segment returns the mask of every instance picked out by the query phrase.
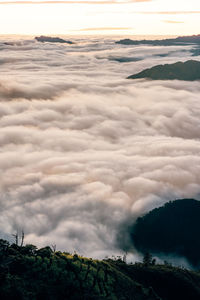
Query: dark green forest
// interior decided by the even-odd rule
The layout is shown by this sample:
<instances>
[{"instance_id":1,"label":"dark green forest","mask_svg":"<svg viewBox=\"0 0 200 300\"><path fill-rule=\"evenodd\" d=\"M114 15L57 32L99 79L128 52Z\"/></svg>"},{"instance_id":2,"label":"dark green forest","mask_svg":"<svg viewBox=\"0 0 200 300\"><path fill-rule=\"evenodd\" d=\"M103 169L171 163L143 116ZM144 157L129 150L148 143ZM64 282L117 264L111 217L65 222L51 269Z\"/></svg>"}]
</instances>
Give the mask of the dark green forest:
<instances>
[{"instance_id":1,"label":"dark green forest","mask_svg":"<svg viewBox=\"0 0 200 300\"><path fill-rule=\"evenodd\" d=\"M62 299L83 299L87 300L91 299L134 300L155 300L200 299L200 273L180 268L174 267L169 264L157 265L155 260L148 252L144 257L143 262L139 262L134 264L128 264L120 257L102 260L96 260L65 252L55 251L55 249L48 246L40 249L33 245L20 246L15 243L11 244L4 240L0 240L0 299L11 299L16 300L21 299L42 300L46 299L51 300Z\"/></svg>"},{"instance_id":2,"label":"dark green forest","mask_svg":"<svg viewBox=\"0 0 200 300\"><path fill-rule=\"evenodd\" d=\"M163 253L168 255L185 257L193 267L200 268L200 201L192 199L181 199L166 203L164 206L154 209L144 216L138 219L131 230L131 234L134 245L140 252L144 253L148 251L155 254Z\"/></svg>"}]
</instances>

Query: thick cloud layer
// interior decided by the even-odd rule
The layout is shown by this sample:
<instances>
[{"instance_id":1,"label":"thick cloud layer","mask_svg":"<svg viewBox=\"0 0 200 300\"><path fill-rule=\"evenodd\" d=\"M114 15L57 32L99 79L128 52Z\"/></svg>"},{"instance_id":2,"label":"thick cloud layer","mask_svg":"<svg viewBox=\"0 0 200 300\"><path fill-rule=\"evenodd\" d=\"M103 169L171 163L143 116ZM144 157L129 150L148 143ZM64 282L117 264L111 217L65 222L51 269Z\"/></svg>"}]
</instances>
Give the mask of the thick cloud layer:
<instances>
[{"instance_id":1,"label":"thick cloud layer","mask_svg":"<svg viewBox=\"0 0 200 300\"><path fill-rule=\"evenodd\" d=\"M103 39L73 39L76 44L68 45L46 43L42 44L32 40L13 41L9 46L2 38L0 45L0 62L1 66L0 87L0 160L1 175L0 186L1 190L0 203L1 210L0 221L0 231L5 234L13 233L17 230L24 229L26 243L34 243L40 246L48 244L56 244L58 249L64 249L95 257L122 253L126 250L132 251L127 232L128 226L141 214L172 199L184 197L192 197L199 198L200 186L200 101L199 97L200 89L199 82L125 80L127 76L156 64L189 60L191 47L169 47L129 46L115 45L114 40ZM131 57L141 58L142 60L124 63L109 59L113 57ZM159 54L170 53L162 58Z\"/></svg>"}]
</instances>

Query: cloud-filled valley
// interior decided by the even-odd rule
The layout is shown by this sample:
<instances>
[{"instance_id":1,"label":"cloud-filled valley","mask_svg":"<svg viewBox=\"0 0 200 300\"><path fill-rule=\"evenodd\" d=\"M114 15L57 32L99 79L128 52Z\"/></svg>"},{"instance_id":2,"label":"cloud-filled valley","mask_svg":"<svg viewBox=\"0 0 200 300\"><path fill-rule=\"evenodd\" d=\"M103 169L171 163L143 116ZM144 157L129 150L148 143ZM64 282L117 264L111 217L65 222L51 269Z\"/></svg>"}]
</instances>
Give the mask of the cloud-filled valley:
<instances>
[{"instance_id":1,"label":"cloud-filled valley","mask_svg":"<svg viewBox=\"0 0 200 300\"><path fill-rule=\"evenodd\" d=\"M103 38L73 39L74 45L41 43L31 39L11 40L12 44L5 44L7 40L1 37L0 46L0 164L1 172L0 189L1 193L0 202L1 211L0 224L2 234L10 234L18 230L24 229L26 242L41 246L53 242L60 249L66 249L95 257L122 253L132 247L129 240L127 227L139 216L151 209L176 198L192 197L199 198L200 188L200 101L199 97L200 89L199 82L170 81L126 80L127 76L158 64L190 60L192 46L150 46L146 45L132 46L116 45L114 39ZM130 57L136 60L122 63L110 58Z\"/></svg>"}]
</instances>

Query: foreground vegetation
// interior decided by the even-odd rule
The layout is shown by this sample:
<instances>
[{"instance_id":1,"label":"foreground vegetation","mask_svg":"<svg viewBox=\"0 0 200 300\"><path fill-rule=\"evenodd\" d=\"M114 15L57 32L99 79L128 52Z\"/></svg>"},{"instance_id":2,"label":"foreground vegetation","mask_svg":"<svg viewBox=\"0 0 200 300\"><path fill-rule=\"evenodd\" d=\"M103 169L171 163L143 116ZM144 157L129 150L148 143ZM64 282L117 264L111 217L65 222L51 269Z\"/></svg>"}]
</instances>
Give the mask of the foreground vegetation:
<instances>
[{"instance_id":1,"label":"foreground vegetation","mask_svg":"<svg viewBox=\"0 0 200 300\"><path fill-rule=\"evenodd\" d=\"M5 240L0 240L0 299L36 299L83 299L87 300L92 299L118 299L125 300L131 299L135 300L188 299L200 299L200 273L194 272L179 268L175 268L169 265L156 265L154 260L152 260L150 255L145 255L143 263L127 264L120 258L114 259L98 260L90 259L64 252L56 251L48 246L40 249L33 245L20 246L15 243L11 245Z\"/></svg>"}]
</instances>

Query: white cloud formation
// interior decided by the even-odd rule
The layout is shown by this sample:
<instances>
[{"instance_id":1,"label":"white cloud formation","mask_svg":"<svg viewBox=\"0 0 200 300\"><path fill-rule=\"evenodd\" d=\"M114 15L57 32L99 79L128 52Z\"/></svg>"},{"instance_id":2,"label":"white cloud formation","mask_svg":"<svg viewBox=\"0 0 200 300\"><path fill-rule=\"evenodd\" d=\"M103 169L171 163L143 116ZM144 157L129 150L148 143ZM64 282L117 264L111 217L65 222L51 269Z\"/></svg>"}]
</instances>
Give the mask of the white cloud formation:
<instances>
[{"instance_id":1,"label":"white cloud formation","mask_svg":"<svg viewBox=\"0 0 200 300\"><path fill-rule=\"evenodd\" d=\"M158 63L174 62L178 60L186 61L190 57L189 46L185 47L185 51L180 47L122 46L114 44L113 40L104 39L98 40L77 39L75 45L43 44L30 40L7 45L1 43L0 60L1 64L0 89L0 161L1 174L0 187L1 192L0 203L1 210L0 221L1 232L12 233L23 228L27 243L35 243L39 246L56 243L58 249L72 251L76 250L82 254L97 257L119 253L130 246L127 234L128 226L141 214L170 200L182 197L198 197L200 188L200 128L199 117L200 109L199 94L200 90L199 82L126 80L127 76ZM109 57L141 57L141 61L121 63L109 59ZM165 57L161 57L156 54L170 53Z\"/></svg>"}]
</instances>

